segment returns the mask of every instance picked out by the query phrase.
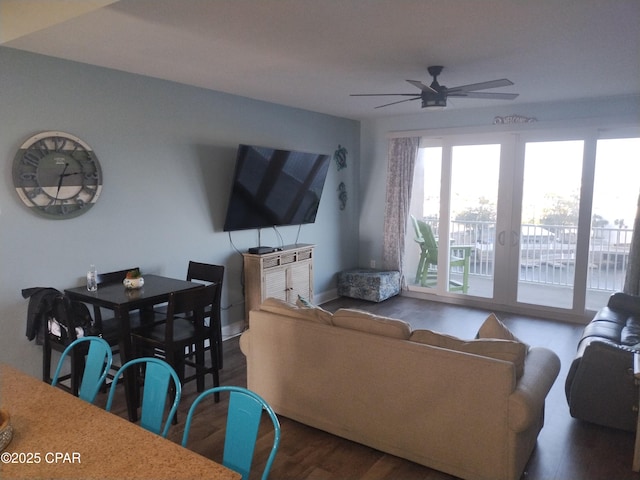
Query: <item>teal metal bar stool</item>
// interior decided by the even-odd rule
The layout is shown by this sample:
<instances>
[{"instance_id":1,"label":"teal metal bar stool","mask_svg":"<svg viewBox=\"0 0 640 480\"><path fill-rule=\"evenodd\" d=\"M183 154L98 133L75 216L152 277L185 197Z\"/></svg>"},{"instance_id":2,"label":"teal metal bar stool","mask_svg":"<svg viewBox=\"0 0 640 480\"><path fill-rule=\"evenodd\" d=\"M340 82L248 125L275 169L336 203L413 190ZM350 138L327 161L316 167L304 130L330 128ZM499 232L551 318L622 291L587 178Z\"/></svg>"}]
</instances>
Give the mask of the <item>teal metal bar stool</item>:
<instances>
[{"instance_id":1,"label":"teal metal bar stool","mask_svg":"<svg viewBox=\"0 0 640 480\"><path fill-rule=\"evenodd\" d=\"M112 364L112 354L110 345L102 338L94 336L89 336L76 339L65 348L61 355L56 369L52 378L51 385L56 386L61 378L60 374L67 355L71 360L71 370L72 368L71 381L73 382L74 376L80 373L73 371L77 368L83 367L83 372L81 383L78 392L78 397L90 403L93 403L106 378L108 372ZM88 346L86 358L82 367L78 356L84 354L81 350Z\"/></svg>"},{"instance_id":2,"label":"teal metal bar stool","mask_svg":"<svg viewBox=\"0 0 640 480\"><path fill-rule=\"evenodd\" d=\"M280 440L280 424L275 413L265 400L255 393L245 388L232 386L223 386L209 389L198 396L190 407L185 425L182 442L182 446L186 447L194 412L202 400L207 396L221 392L230 392L223 457L223 465L241 474L244 480L249 478L261 417L263 412L267 413L273 423L274 433L273 444L262 474L262 480L267 479L278 449Z\"/></svg>"},{"instance_id":3,"label":"teal metal bar stool","mask_svg":"<svg viewBox=\"0 0 640 480\"><path fill-rule=\"evenodd\" d=\"M105 409L111 411L113 401L116 389L118 385L117 379L129 368L136 367L143 367L144 379L140 417L140 426L154 433L166 438L171 423L175 416L181 396L181 386L178 376L173 368L166 362L158 358L142 357L128 361L118 370L112 383ZM171 381L173 385L173 402L165 420L164 414L167 397L171 394Z\"/></svg>"}]
</instances>

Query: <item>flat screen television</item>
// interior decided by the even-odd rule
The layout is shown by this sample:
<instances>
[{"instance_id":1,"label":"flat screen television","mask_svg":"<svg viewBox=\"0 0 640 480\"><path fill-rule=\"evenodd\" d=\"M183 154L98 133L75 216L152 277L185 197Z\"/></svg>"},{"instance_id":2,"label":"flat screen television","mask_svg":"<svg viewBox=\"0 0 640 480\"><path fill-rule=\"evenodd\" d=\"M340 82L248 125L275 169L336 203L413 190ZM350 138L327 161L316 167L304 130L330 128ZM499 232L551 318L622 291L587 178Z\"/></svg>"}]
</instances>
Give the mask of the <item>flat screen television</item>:
<instances>
[{"instance_id":1,"label":"flat screen television","mask_svg":"<svg viewBox=\"0 0 640 480\"><path fill-rule=\"evenodd\" d=\"M329 165L329 155L286 150L240 144L238 149L232 187L223 231L231 231L313 223L316 217Z\"/></svg>"}]
</instances>

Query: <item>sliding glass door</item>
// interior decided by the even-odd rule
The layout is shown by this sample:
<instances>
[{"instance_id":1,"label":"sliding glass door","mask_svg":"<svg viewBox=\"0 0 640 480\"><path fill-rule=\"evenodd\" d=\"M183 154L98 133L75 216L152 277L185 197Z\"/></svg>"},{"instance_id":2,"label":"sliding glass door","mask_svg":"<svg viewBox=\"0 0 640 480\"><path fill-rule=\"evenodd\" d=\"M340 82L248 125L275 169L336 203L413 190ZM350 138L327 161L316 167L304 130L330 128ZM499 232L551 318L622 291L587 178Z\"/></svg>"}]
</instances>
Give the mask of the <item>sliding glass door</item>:
<instances>
[{"instance_id":1,"label":"sliding glass door","mask_svg":"<svg viewBox=\"0 0 640 480\"><path fill-rule=\"evenodd\" d=\"M457 293L488 298L494 298L495 251L494 246L500 178L502 147L500 143L470 143L462 144L434 141L421 148L417 164L412 199L412 219L413 229L407 243L407 265L415 266L416 272L414 279L409 278L410 283L417 288L427 288L431 292ZM429 245L432 240L436 245Z\"/></svg>"},{"instance_id":2,"label":"sliding glass door","mask_svg":"<svg viewBox=\"0 0 640 480\"><path fill-rule=\"evenodd\" d=\"M576 244L579 227L579 216L584 142L580 140L525 142L523 188L519 234L519 274L517 282L517 302L571 309L573 304L573 292L575 281Z\"/></svg>"},{"instance_id":3,"label":"sliding glass door","mask_svg":"<svg viewBox=\"0 0 640 480\"><path fill-rule=\"evenodd\" d=\"M640 138L596 138L597 131L560 136L557 132L513 133L478 136L455 136L423 140L416 169L412 198L410 235L407 239L407 277L411 290L447 297L467 298L477 302L579 314L585 310L602 307L611 293L622 289L640 183Z\"/></svg>"},{"instance_id":4,"label":"sliding glass door","mask_svg":"<svg viewBox=\"0 0 640 480\"><path fill-rule=\"evenodd\" d=\"M630 249L640 187L640 138L612 138L597 140L593 194L592 199L592 220L587 267L586 307L591 310L599 309L605 303L610 292L622 290Z\"/></svg>"}]
</instances>

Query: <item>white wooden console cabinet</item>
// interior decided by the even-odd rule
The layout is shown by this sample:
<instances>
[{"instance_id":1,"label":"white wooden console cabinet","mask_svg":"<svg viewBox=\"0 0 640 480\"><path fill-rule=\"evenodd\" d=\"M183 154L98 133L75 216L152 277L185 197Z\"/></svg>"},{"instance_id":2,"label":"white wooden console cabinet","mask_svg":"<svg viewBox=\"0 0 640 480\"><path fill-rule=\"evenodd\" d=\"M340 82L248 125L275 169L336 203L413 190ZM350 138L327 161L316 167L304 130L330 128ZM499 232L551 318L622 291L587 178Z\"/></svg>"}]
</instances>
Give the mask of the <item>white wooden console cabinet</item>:
<instances>
[{"instance_id":1,"label":"white wooden console cabinet","mask_svg":"<svg viewBox=\"0 0 640 480\"><path fill-rule=\"evenodd\" d=\"M245 313L247 320L250 311L258 306L268 297L275 297L292 303L296 302L299 295L313 302L313 258L315 245L307 244L285 245L281 251L263 254L244 253Z\"/></svg>"}]
</instances>

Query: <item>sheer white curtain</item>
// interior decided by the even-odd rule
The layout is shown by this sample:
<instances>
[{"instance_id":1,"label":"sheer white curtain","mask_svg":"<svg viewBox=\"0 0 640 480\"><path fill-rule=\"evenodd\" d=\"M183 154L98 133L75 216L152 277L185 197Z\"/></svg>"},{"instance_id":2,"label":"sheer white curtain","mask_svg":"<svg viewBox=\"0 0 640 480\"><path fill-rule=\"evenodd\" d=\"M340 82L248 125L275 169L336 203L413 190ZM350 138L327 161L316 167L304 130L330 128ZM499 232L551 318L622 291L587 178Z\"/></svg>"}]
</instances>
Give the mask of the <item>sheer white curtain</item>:
<instances>
[{"instance_id":1,"label":"sheer white curtain","mask_svg":"<svg viewBox=\"0 0 640 480\"><path fill-rule=\"evenodd\" d=\"M630 249L628 263L625 278L625 282L623 290L626 293L634 295L640 295L640 196L638 202L638 207L634 223L634 227Z\"/></svg>"},{"instance_id":2,"label":"sheer white curtain","mask_svg":"<svg viewBox=\"0 0 640 480\"><path fill-rule=\"evenodd\" d=\"M417 158L420 139L419 137L390 138L387 174L386 202L384 220L383 253L384 269L400 271L402 289L406 287L403 270L405 247L405 237L410 204L415 163Z\"/></svg>"}]
</instances>

